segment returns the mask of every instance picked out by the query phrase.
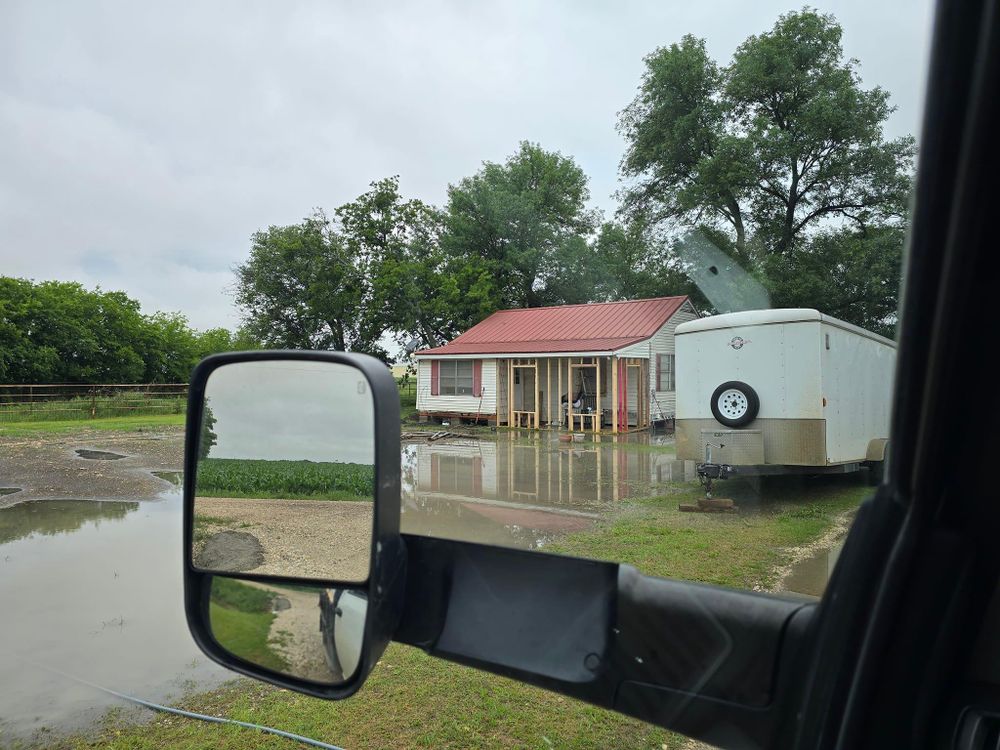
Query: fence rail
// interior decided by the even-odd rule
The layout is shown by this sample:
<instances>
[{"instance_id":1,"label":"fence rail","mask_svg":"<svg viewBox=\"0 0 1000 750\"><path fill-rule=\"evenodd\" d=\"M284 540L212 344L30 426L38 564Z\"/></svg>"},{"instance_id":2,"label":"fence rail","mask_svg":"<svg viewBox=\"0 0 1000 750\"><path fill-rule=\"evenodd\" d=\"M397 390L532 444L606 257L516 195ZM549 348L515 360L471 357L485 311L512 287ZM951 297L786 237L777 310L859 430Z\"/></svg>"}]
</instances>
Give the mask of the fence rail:
<instances>
[{"instance_id":1,"label":"fence rail","mask_svg":"<svg viewBox=\"0 0 1000 750\"><path fill-rule=\"evenodd\" d=\"M22 384L0 385L0 423L9 422L66 420L161 414L181 414L185 412L188 387L185 383L175 384Z\"/></svg>"}]
</instances>

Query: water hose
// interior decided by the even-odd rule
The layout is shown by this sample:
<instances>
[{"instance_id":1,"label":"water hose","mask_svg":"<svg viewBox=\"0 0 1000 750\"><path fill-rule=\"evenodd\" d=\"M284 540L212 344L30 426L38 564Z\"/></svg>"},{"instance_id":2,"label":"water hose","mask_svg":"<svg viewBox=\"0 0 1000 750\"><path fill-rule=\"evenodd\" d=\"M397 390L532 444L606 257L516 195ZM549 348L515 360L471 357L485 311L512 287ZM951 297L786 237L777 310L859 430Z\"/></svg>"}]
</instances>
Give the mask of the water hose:
<instances>
[{"instance_id":1,"label":"water hose","mask_svg":"<svg viewBox=\"0 0 1000 750\"><path fill-rule=\"evenodd\" d=\"M121 699L152 710L200 720L212 723L230 724L271 734L325 750L343 750L343 748L301 735L263 725L220 717L217 717L163 705L125 694L47 666L38 664L41 668Z\"/></svg>"}]
</instances>

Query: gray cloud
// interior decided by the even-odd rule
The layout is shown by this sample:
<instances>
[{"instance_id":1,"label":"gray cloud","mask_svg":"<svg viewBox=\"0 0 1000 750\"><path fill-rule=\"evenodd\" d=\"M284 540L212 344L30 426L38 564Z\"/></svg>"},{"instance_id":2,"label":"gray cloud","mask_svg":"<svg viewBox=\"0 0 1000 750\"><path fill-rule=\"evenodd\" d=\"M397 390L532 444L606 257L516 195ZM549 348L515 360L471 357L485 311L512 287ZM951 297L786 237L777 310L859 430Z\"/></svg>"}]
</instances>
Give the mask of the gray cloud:
<instances>
[{"instance_id":1,"label":"gray cloud","mask_svg":"<svg viewBox=\"0 0 1000 750\"><path fill-rule=\"evenodd\" d=\"M405 193L441 204L447 184L475 171L483 159L502 160L525 138L574 156L590 176L594 205L610 213L623 145L615 130L616 113L632 99L646 53L689 32L706 38L715 58L725 63L740 40L770 28L778 14L797 6L788 3L572 2L475 4L449 1L423 4L342 2L177 4L34 2L6 1L0 13L0 274L73 280L131 293L147 310L182 310L199 327L237 324L235 311L225 290L232 282L231 267L245 258L251 234L261 227L297 221L317 205L330 209L360 194L373 179L399 173ZM865 84L887 87L899 108L887 125L890 136L918 131L926 64L931 3L891 0L878 6L861 0L824 4L845 26L845 51L861 60Z\"/></svg>"}]
</instances>

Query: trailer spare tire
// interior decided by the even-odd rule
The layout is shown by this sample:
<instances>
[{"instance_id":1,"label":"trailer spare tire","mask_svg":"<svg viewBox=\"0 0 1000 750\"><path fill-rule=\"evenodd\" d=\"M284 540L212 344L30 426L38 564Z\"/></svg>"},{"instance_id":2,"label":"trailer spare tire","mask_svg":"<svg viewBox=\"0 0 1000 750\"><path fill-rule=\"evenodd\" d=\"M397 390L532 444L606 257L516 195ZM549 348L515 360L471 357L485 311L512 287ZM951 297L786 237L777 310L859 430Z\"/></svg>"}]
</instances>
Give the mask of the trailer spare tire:
<instances>
[{"instance_id":1,"label":"trailer spare tire","mask_svg":"<svg viewBox=\"0 0 1000 750\"><path fill-rule=\"evenodd\" d=\"M736 428L745 426L754 420L758 413L760 405L759 398L755 390L747 384L740 381L728 381L717 387L711 397L710 406L712 413L716 420L727 427Z\"/></svg>"}]
</instances>

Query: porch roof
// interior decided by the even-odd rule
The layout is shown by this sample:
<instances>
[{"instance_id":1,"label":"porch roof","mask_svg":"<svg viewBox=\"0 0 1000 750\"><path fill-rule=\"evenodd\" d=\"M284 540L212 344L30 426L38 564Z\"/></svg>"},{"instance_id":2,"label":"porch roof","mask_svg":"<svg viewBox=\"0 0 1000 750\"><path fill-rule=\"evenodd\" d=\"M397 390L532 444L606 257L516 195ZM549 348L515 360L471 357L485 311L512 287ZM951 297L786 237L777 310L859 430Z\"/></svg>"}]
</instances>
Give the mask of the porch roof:
<instances>
[{"instance_id":1,"label":"porch roof","mask_svg":"<svg viewBox=\"0 0 1000 750\"><path fill-rule=\"evenodd\" d=\"M456 355L576 353L580 352L609 353L648 339L660 329L688 298L684 295L632 301L507 310L498 311L444 346L417 351L416 356L443 356Z\"/></svg>"}]
</instances>

